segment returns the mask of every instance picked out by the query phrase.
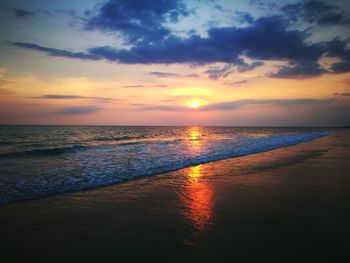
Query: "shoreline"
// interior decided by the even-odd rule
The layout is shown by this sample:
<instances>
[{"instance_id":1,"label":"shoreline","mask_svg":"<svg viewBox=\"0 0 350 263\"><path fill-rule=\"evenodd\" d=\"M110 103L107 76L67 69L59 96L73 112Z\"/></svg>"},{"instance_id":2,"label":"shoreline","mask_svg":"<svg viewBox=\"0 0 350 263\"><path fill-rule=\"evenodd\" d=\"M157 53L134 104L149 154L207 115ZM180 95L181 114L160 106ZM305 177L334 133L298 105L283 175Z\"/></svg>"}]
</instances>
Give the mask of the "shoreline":
<instances>
[{"instance_id":1,"label":"shoreline","mask_svg":"<svg viewBox=\"0 0 350 263\"><path fill-rule=\"evenodd\" d=\"M270 138L278 138L279 142L269 143L262 147L239 152L225 152L215 156L207 156L193 157L192 159L184 160L184 162L180 164L174 164L171 166L164 168L159 168L159 171L154 170L150 172L138 171L142 173L140 174L121 179L117 177L113 179L109 179L93 184L81 185L73 187L62 185L53 191L45 192L34 192L39 190L48 188L50 189L55 188L55 184L47 185L36 186L36 184L30 191L19 197L6 198L6 196L0 195L0 207L13 203L50 197L66 193L72 193L78 191L86 191L119 184L144 177L148 177L177 171L195 166L229 159L238 158L284 148L294 146L303 143L310 142L328 135L330 131L315 131L311 133L291 134L272 136ZM43 156L48 155L53 152L56 154L59 153L63 153L68 150L73 150L77 149L84 150L92 149L99 146L86 146L80 145L78 146L72 146L44 149L37 149L21 152L16 152L0 154L0 157L4 156L9 158L25 156L27 154ZM277 136L295 136L294 141L282 142L285 139ZM118 145L129 145L129 142L125 143L117 144ZM301 138L297 138L297 136L304 136ZM142 141L136 143L146 143ZM100 178L91 178L95 180ZM59 166L59 162L55 165ZM235 149L234 144L232 149Z\"/></svg>"},{"instance_id":2,"label":"shoreline","mask_svg":"<svg viewBox=\"0 0 350 263\"><path fill-rule=\"evenodd\" d=\"M331 131L329 135L310 142L241 157L231 158L186 168L177 171L145 177L101 188L61 194L44 198L13 203L0 207L0 228L3 238L4 257L11 260L29 259L46 261L52 259L59 261L76 259L87 261L95 261L101 259L119 259L164 261L229 259L247 262L266 261L294 261L303 259L316 260L334 259L346 255L347 237L350 233L350 229L347 225L350 196L348 192L350 181L347 177L350 172L349 164L350 158L350 133L346 131Z\"/></svg>"}]
</instances>

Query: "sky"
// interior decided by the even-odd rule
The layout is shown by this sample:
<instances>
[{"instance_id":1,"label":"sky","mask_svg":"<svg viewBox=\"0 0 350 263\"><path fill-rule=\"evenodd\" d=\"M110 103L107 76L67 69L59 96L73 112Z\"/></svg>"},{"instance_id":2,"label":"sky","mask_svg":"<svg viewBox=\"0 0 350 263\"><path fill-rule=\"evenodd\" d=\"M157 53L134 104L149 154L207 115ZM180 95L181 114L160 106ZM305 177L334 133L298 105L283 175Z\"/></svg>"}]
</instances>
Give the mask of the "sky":
<instances>
[{"instance_id":1,"label":"sky","mask_svg":"<svg viewBox=\"0 0 350 263\"><path fill-rule=\"evenodd\" d=\"M89 125L182 125L257 126L339 126L350 125L350 0L288 0L283 1L241 0L88 0L81 1L57 0L1 0L0 5L0 124Z\"/></svg>"}]
</instances>

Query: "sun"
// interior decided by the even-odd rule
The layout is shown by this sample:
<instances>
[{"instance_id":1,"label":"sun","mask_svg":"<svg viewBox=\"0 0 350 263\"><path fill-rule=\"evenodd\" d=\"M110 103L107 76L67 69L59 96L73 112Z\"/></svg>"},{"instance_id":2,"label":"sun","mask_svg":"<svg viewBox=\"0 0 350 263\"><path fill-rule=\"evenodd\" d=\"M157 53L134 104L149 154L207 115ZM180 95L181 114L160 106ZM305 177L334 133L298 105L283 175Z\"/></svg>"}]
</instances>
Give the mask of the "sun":
<instances>
[{"instance_id":1,"label":"sun","mask_svg":"<svg viewBox=\"0 0 350 263\"><path fill-rule=\"evenodd\" d=\"M193 108L197 108L201 106L200 102L196 101L192 101L194 102L191 102L191 107Z\"/></svg>"}]
</instances>

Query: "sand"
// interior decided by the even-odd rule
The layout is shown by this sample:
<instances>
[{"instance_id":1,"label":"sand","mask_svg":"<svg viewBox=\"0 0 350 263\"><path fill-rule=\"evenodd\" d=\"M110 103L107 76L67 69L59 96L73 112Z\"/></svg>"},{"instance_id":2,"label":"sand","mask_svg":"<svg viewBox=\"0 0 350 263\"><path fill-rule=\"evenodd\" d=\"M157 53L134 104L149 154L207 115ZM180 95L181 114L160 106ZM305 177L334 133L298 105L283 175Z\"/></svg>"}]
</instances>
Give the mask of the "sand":
<instances>
[{"instance_id":1,"label":"sand","mask_svg":"<svg viewBox=\"0 0 350 263\"><path fill-rule=\"evenodd\" d=\"M68 261L85 262L123 262L127 261L152 262L186 262L190 261L231 262L338 262L347 257L350 241L350 130L333 130L330 135L314 141L272 151L195 166L174 172L147 177L99 189L63 194L51 197L6 205L0 208L1 258L6 262L63 262Z\"/></svg>"}]
</instances>

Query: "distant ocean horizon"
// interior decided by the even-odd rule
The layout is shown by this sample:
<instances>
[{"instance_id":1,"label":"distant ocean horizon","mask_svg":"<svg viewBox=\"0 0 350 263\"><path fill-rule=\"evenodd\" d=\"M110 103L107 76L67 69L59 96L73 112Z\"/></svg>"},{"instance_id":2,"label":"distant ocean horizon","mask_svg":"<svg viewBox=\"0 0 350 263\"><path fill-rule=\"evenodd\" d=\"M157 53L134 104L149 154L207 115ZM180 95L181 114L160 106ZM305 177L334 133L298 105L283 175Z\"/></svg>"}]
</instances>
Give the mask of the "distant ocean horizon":
<instances>
[{"instance_id":1,"label":"distant ocean horizon","mask_svg":"<svg viewBox=\"0 0 350 263\"><path fill-rule=\"evenodd\" d=\"M0 205L16 201L43 197L69 191L74 191L100 187L138 178L177 170L187 167L219 160L252 154L289 146L316 139L328 134L327 128L301 127L275 127L189 126L91 126L49 125L0 125Z\"/></svg>"}]
</instances>

